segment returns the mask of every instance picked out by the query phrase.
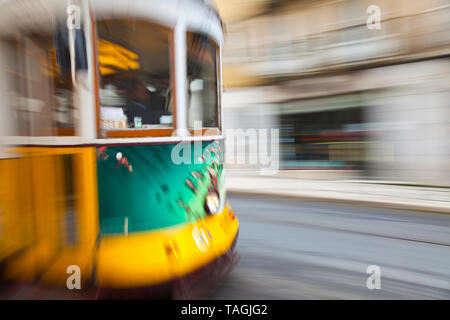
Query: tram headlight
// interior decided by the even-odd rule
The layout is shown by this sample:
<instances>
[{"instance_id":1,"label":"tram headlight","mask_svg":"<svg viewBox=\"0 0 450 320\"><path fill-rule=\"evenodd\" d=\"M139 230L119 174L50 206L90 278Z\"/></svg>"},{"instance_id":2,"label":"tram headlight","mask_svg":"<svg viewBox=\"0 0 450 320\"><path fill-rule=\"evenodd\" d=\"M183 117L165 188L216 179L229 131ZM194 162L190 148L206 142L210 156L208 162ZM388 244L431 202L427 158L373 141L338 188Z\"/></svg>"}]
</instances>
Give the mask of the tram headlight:
<instances>
[{"instance_id":1,"label":"tram headlight","mask_svg":"<svg viewBox=\"0 0 450 320\"><path fill-rule=\"evenodd\" d=\"M214 192L211 192L206 196L205 201L205 209L208 215L209 214L215 214L218 212L220 205L220 199L218 193Z\"/></svg>"}]
</instances>

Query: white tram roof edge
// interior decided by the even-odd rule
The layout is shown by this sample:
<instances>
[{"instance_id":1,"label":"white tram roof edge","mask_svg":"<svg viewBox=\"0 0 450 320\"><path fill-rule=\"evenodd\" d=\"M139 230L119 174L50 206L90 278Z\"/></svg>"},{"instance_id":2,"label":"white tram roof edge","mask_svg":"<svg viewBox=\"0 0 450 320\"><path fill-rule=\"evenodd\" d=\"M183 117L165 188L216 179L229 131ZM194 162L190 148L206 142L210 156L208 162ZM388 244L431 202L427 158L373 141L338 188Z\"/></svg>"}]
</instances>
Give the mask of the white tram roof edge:
<instances>
[{"instance_id":1,"label":"white tram roof edge","mask_svg":"<svg viewBox=\"0 0 450 320\"><path fill-rule=\"evenodd\" d=\"M220 47L223 42L223 33L221 21L216 11L201 0L80 0L88 2L96 17L102 18L121 17L135 17L146 18L154 22L171 28L180 23L184 24L186 30L200 32L207 34L215 40ZM59 0L4 0L0 2L0 18L4 27L10 24L23 23L28 15L32 20L36 20L44 12L59 12L66 15L67 2Z\"/></svg>"},{"instance_id":2,"label":"white tram roof edge","mask_svg":"<svg viewBox=\"0 0 450 320\"><path fill-rule=\"evenodd\" d=\"M172 28L178 23L184 23L187 30L200 32L210 35L220 46L223 41L223 33L221 21L216 11L212 8L199 0L97 0L90 1L90 5L93 10L96 17L124 17L122 16L148 18L148 19L166 26Z\"/></svg>"}]
</instances>

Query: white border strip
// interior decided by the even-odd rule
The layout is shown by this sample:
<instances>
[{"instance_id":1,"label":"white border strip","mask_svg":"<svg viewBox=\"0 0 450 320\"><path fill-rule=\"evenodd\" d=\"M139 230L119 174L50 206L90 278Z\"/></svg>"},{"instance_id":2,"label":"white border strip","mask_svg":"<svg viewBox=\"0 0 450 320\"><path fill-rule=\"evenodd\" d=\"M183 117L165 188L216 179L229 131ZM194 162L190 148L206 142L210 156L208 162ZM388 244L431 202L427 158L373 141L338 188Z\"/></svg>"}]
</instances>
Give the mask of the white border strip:
<instances>
[{"instance_id":1,"label":"white border strip","mask_svg":"<svg viewBox=\"0 0 450 320\"><path fill-rule=\"evenodd\" d=\"M197 136L181 137L177 136L159 137L127 138L107 138L85 139L78 137L61 137L57 136L53 137L28 137L20 136L0 137L0 143L4 146L22 146L26 145L47 146L80 146L118 144L138 144L167 143L192 142L218 140L224 140L224 135L216 135L214 136Z\"/></svg>"}]
</instances>

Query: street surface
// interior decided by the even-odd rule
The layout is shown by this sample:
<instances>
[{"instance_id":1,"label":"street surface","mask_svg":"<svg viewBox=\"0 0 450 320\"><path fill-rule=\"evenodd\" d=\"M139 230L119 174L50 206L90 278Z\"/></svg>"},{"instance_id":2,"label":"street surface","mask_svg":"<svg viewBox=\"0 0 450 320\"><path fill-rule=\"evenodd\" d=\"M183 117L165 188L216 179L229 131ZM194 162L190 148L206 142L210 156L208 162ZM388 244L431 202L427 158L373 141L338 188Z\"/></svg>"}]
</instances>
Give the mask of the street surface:
<instances>
[{"instance_id":1,"label":"street surface","mask_svg":"<svg viewBox=\"0 0 450 320\"><path fill-rule=\"evenodd\" d=\"M450 299L450 215L373 208L323 202L311 202L230 195L229 200L240 221L240 230L237 248L240 257L240 261L221 287L212 294L211 299ZM377 265L381 271L381 289L368 290L366 283L369 276L366 272L369 265Z\"/></svg>"}]
</instances>

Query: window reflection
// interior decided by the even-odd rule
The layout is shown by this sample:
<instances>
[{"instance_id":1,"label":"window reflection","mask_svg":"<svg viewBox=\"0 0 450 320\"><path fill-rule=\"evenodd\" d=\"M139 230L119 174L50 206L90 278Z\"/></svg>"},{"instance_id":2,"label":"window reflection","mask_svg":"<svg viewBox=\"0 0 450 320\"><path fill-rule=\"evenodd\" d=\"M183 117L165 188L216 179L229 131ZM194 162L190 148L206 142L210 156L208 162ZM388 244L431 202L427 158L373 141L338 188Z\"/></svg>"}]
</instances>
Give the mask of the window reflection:
<instances>
[{"instance_id":1,"label":"window reflection","mask_svg":"<svg viewBox=\"0 0 450 320\"><path fill-rule=\"evenodd\" d=\"M42 25L41 29L27 30L26 28L3 37L0 40L0 54L3 58L0 67L0 76L4 80L2 90L8 107L14 113L13 118L18 127L14 135L27 136L61 136L74 135L74 116L73 93L68 56L67 31L65 25L53 24L50 16L47 24ZM77 67L87 68L83 34L81 30L77 35L78 45L76 49L81 60L77 62Z\"/></svg>"},{"instance_id":2,"label":"window reflection","mask_svg":"<svg viewBox=\"0 0 450 320\"><path fill-rule=\"evenodd\" d=\"M207 127L215 128L219 126L218 88L217 77L218 77L217 66L217 47L213 40L203 34L187 33L187 67L188 77L187 81L188 99L188 119L189 127L193 128L196 121L201 121L204 128Z\"/></svg>"}]
</instances>

